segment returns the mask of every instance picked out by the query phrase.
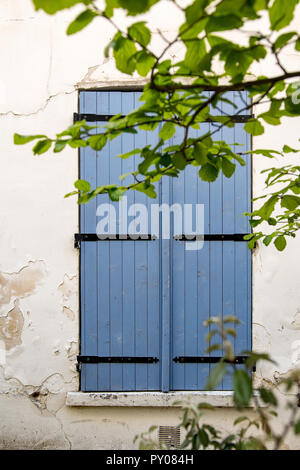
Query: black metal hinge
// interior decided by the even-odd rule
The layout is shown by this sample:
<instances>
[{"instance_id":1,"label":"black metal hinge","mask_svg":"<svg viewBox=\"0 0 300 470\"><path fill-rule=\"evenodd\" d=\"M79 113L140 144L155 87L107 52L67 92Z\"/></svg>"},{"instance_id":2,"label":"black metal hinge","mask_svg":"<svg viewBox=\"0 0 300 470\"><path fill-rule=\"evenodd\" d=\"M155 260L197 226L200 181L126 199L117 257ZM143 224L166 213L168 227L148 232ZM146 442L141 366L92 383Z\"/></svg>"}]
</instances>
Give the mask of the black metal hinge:
<instances>
[{"instance_id":1,"label":"black metal hinge","mask_svg":"<svg viewBox=\"0 0 300 470\"><path fill-rule=\"evenodd\" d=\"M100 114L80 113L74 113L73 115L73 119L74 123L78 121L80 121L84 120L88 122L107 121L108 121L113 117L116 115L108 114ZM123 115L119 117L122 118L126 117Z\"/></svg>"},{"instance_id":2,"label":"black metal hinge","mask_svg":"<svg viewBox=\"0 0 300 470\"><path fill-rule=\"evenodd\" d=\"M80 242L87 242L110 241L148 241L155 240L158 238L152 234L99 234L99 235L92 233L75 233L74 236L74 248L80 248Z\"/></svg>"},{"instance_id":3,"label":"black metal hinge","mask_svg":"<svg viewBox=\"0 0 300 470\"><path fill-rule=\"evenodd\" d=\"M198 240L211 241L247 241L243 239L246 234L242 234L236 233L238 234L215 234L193 235L184 234L178 235L173 237L177 241L194 241Z\"/></svg>"},{"instance_id":4,"label":"black metal hinge","mask_svg":"<svg viewBox=\"0 0 300 470\"><path fill-rule=\"evenodd\" d=\"M224 357L218 356L177 356L173 358L173 361L177 363L218 363ZM225 361L225 362L235 364L243 364L248 358L248 356L235 356L235 357L232 361L226 360Z\"/></svg>"},{"instance_id":5,"label":"black metal hinge","mask_svg":"<svg viewBox=\"0 0 300 470\"><path fill-rule=\"evenodd\" d=\"M78 355L77 358L77 370L80 370L80 364L94 364L103 363L110 364L114 363L123 364L136 364L134 363L143 364L150 364L159 362L159 359L157 357L153 357L121 356L90 356Z\"/></svg>"},{"instance_id":6,"label":"black metal hinge","mask_svg":"<svg viewBox=\"0 0 300 470\"><path fill-rule=\"evenodd\" d=\"M99 122L108 121L112 118L116 115L108 114L103 114L81 113L74 113L73 116L73 120L75 124L75 122L84 120L87 122ZM253 117L253 116L254 115L251 114L247 115L221 115L227 117L234 122L239 123L243 123L248 121L249 119ZM206 122L220 122L218 121L213 119L213 115L211 118L206 120ZM122 118L126 117L125 115L121 115L120 118ZM217 115L216 118L218 117Z\"/></svg>"},{"instance_id":7,"label":"black metal hinge","mask_svg":"<svg viewBox=\"0 0 300 470\"><path fill-rule=\"evenodd\" d=\"M214 364L219 362L224 358L220 356L177 356L173 358L174 363L187 364L199 363L202 364ZM248 358L248 356L235 356L233 360L232 361L225 359L224 362L235 365L236 364L244 364ZM256 370L256 366L254 365L252 369L254 373Z\"/></svg>"},{"instance_id":8,"label":"black metal hinge","mask_svg":"<svg viewBox=\"0 0 300 470\"><path fill-rule=\"evenodd\" d=\"M157 236L150 234L101 234L98 235L94 233L74 233L74 248L80 248L80 242L114 241L152 241L157 239ZM186 242L191 241L198 241L202 240L207 241L234 241L238 242L243 241L249 241L244 239L245 234L216 234L194 235L187 235L183 234L172 237L177 241L182 241Z\"/></svg>"}]
</instances>

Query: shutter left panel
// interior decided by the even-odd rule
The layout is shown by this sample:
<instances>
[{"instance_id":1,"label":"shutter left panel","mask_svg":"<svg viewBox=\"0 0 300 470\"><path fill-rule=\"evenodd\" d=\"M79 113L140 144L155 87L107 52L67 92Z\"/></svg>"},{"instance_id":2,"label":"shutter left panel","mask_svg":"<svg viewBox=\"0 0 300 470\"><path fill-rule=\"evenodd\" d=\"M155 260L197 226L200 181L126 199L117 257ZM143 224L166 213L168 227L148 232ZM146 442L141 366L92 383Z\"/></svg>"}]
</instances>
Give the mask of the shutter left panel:
<instances>
[{"instance_id":1,"label":"shutter left panel","mask_svg":"<svg viewBox=\"0 0 300 470\"><path fill-rule=\"evenodd\" d=\"M80 262L80 284L81 306L81 355L94 356L98 354L98 343L97 332L98 328L97 307L97 297L95 293L97 290L97 254L98 248L96 242L81 243ZM92 187L96 187L97 161L95 152L90 148L82 148L80 152L80 178L89 181ZM96 200L94 199L88 203L88 209L82 205L80 208L80 231L84 233L89 233L96 229ZM93 390L97 390L98 382L98 368L97 364L82 364L81 373L81 389L84 391ZM96 102L93 98L93 94L83 93L80 96L80 112L96 113Z\"/></svg>"},{"instance_id":2,"label":"shutter left panel","mask_svg":"<svg viewBox=\"0 0 300 470\"><path fill-rule=\"evenodd\" d=\"M83 391L107 391L160 390L160 363L142 364L134 363L134 357L160 357L160 282L159 261L160 241L107 240L94 242L81 242L81 354L103 357L133 357L133 363L94 364L82 364L81 387ZM105 184L119 183L119 175L134 171L139 162L139 155L123 160L116 156L151 143L157 136L147 137L145 132L139 131L138 134L124 134L109 142L99 153L89 149L81 150L80 166L82 178L91 182L92 188ZM91 114L127 114L138 106L138 92L81 92L80 112ZM100 204L110 203L115 208L117 219L117 233L120 233L119 216L119 203L110 201L107 195L99 195L81 208L81 233L96 233L96 227L101 217L95 214ZM150 214L151 199L136 191L129 191L126 195L128 209L133 204L145 204ZM130 176L124 179L124 184L131 183ZM128 224L132 221L133 217L128 216ZM100 125L105 122L96 122Z\"/></svg>"}]
</instances>

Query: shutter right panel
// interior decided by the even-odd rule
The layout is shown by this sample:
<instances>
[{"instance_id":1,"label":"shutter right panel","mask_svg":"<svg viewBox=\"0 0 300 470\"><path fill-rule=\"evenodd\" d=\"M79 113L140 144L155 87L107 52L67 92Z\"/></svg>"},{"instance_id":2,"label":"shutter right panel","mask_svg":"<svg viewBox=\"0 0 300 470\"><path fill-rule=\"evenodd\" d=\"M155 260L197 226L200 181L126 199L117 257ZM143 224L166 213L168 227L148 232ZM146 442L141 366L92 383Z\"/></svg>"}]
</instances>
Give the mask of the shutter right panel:
<instances>
[{"instance_id":1,"label":"shutter right panel","mask_svg":"<svg viewBox=\"0 0 300 470\"><path fill-rule=\"evenodd\" d=\"M178 356L220 356L220 350L206 354L207 343L204 338L210 329L203 326L203 322L214 315L223 318L228 315L236 315L242 323L236 328L237 338L232 340L236 356L251 348L251 252L247 246L247 242L223 241L205 241L202 249L198 251L185 251L186 242L172 240L171 245L172 260L171 264L172 294L172 331L171 358ZM247 156L245 167L237 163L234 175L227 179L222 173L213 184L200 180L197 168L190 166L179 177L172 182L172 202L198 204L204 204L205 225L204 234L227 234L248 233L250 229L247 219L243 214L251 209L251 157ZM214 366L213 364L182 364L172 361L171 390L199 390L204 389L209 373ZM233 128L224 127L215 134L215 140L225 140L236 151L250 151L250 138L244 130L244 123L236 123ZM229 98L234 100L239 109L246 105L241 101L247 98L243 94L242 98L237 94L230 94ZM218 388L223 391L232 389L231 378L226 376ZM201 129L194 132L193 137L200 136L212 128L212 124L201 124ZM222 108L223 113L234 114L227 103Z\"/></svg>"}]
</instances>

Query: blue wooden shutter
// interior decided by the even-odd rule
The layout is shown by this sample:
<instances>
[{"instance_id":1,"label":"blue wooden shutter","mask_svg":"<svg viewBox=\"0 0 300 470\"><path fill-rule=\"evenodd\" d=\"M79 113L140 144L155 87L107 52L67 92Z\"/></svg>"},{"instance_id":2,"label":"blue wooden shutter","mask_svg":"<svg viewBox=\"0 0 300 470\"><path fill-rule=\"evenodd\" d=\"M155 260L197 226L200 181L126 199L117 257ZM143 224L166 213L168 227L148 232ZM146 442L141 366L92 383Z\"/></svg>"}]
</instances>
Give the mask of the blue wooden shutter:
<instances>
[{"instance_id":1,"label":"blue wooden shutter","mask_svg":"<svg viewBox=\"0 0 300 470\"><path fill-rule=\"evenodd\" d=\"M243 351L251 349L251 253L244 241L205 241L203 249L196 251L186 251L182 242L172 240L172 295L172 331L171 356L207 356L205 336L209 330L203 327L203 322L212 316L236 315L242 323L237 328L237 336L234 342L235 355L240 355ZM237 165L234 175L229 179L221 174L215 182L210 184L200 180L194 168L190 166L176 179L172 180L172 202L189 203L202 203L205 207L205 234L238 234L248 233L250 229L247 219L242 215L251 209L251 158L248 156L246 166ZM172 362L171 382L170 389L175 390L199 390L203 389L213 364L183 364ZM226 127L214 135L217 140L223 140L230 144L235 144L235 150L250 151L250 137L243 129L244 124L237 122L233 128ZM246 95L229 93L228 98L236 103L237 109L242 109L245 105ZM211 123L201 124L201 131L194 131L195 136L214 130ZM230 390L232 386L230 377L226 377L218 388L222 390ZM229 114L237 112L228 104L223 104L223 112ZM221 351L209 354L219 356Z\"/></svg>"},{"instance_id":2,"label":"blue wooden shutter","mask_svg":"<svg viewBox=\"0 0 300 470\"><path fill-rule=\"evenodd\" d=\"M117 356L160 357L160 247L159 240L153 241L107 241L82 243L81 248L81 354L89 356ZM149 364L82 364L81 385L83 391L108 390L160 390L160 362ZM81 178L90 181L93 187L103 184L116 183L120 175L132 171L136 165L134 156L126 161L115 157L119 154L155 141L158 136L141 132L137 135L125 134L111 142L96 157L96 152L90 149L81 149L80 170ZM81 92L80 97L80 109L81 113L116 114L127 114L138 106L138 93L128 92ZM107 196L101 195L81 207L81 233L96 233L96 208L99 203L110 202ZM151 200L141 193L136 191L127 193L129 207L131 203L143 203L149 206Z\"/></svg>"},{"instance_id":3,"label":"blue wooden shutter","mask_svg":"<svg viewBox=\"0 0 300 470\"><path fill-rule=\"evenodd\" d=\"M210 316L235 314L241 321L234 346L236 354L251 348L251 254L245 242L223 241L206 241L201 251L185 251L185 242L172 240L139 241L106 241L81 243L81 354L85 356L135 356L157 357L160 362L149 364L82 364L81 387L82 391L163 390L203 390L211 366L207 364L180 364L173 361L175 356L204 356L206 347L204 321ZM234 176L230 179L220 176L212 185L199 180L196 168L188 167L178 179L166 178L157 186L158 198L154 201L135 191L127 193L128 205L139 202L147 205L149 212L151 203L201 203L205 205L205 234L223 234L248 233L249 227L242 213L250 209L251 187L251 165L249 157L246 167L237 166ZM118 181L119 175L136 169L139 156L124 160L114 157L121 153L157 142L157 134L140 131L137 135L125 134L109 143L98 156L92 149L82 149L80 153L80 177L89 180L93 187ZM138 106L139 92L100 92L88 91L80 93L80 112L92 114L126 114ZM80 207L81 233L95 233L97 223L96 210L98 203L109 202L108 197L102 195ZM243 144L242 150L250 150L250 141L241 124L236 124L234 128L226 128L215 136L232 144ZM230 379L225 378L219 389L231 389ZM195 135L205 132L212 124L201 125L201 131L194 131ZM238 95L231 95L238 107L243 107ZM227 113L233 112L226 103L223 110ZM179 132L174 141L181 137Z\"/></svg>"}]
</instances>

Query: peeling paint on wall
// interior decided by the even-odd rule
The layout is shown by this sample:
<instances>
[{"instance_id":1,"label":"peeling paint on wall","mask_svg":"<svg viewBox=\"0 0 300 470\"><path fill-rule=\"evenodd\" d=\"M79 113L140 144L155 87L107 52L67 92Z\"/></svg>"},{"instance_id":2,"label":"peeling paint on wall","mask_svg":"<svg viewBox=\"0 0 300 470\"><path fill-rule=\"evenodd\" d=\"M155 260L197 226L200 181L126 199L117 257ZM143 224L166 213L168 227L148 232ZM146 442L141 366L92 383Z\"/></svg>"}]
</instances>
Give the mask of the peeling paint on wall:
<instances>
[{"instance_id":1,"label":"peeling paint on wall","mask_svg":"<svg viewBox=\"0 0 300 470\"><path fill-rule=\"evenodd\" d=\"M10 273L0 272L0 307L4 307L16 298L20 299L28 296L34 293L38 284L40 284L46 273L45 263L41 260L36 261L31 261L17 272Z\"/></svg>"},{"instance_id":2,"label":"peeling paint on wall","mask_svg":"<svg viewBox=\"0 0 300 470\"><path fill-rule=\"evenodd\" d=\"M109 40L110 31L92 25L80 34L67 37L65 33L69 10L52 17L34 11L30 0L1 0L0 11L4 39L11 47L4 50L0 88L0 112L4 159L1 169L2 182L1 188L3 201L14 183L14 191L3 207L1 248L0 293L0 448L53 449L71 448L78 449L132 449L134 436L154 424L171 425L178 423L178 411L173 408L166 409L115 407L66 407L66 391L79 391L78 374L75 369L76 357L79 345L78 310L78 251L73 249L72 234L78 231L78 208L75 200L63 198L78 177L78 164L75 150L66 147L63 155L44 154L40 159L33 157L30 145L18 148L12 142L12 133L31 134L38 132L54 135L72 123L73 112L77 110L78 88L91 89L142 85L147 80L122 74L116 70L112 59L101 60L101 49ZM298 344L300 327L299 282L299 264L295 260L300 238L288 242L286 251L280 254L272 248L259 243L253 253L253 345L256 350L266 350L281 361L279 367L268 364L255 374L255 382L270 388L276 387L278 380L300 360ZM283 139L288 139L291 146L296 145L300 121L296 118L276 128L265 125L266 134L253 138L254 149L271 147L281 149ZM270 166L268 159L264 160L256 156L253 160L253 197L261 195L265 185L259 171ZM150 20L169 34L175 31L178 18L171 15L168 7ZM220 409L210 421L223 430L230 430L236 415L234 409ZM299 448L299 444L290 437L283 448ZM75 60L70 50L75 50L82 60ZM108 393L105 397L116 396Z\"/></svg>"},{"instance_id":3,"label":"peeling paint on wall","mask_svg":"<svg viewBox=\"0 0 300 470\"><path fill-rule=\"evenodd\" d=\"M75 319L75 315L73 311L74 310L72 310L68 307L67 306L63 306L63 312L69 319L73 321Z\"/></svg>"},{"instance_id":4,"label":"peeling paint on wall","mask_svg":"<svg viewBox=\"0 0 300 470\"><path fill-rule=\"evenodd\" d=\"M299 307L294 315L293 319L291 323L290 327L295 330L300 330L300 310Z\"/></svg>"},{"instance_id":5,"label":"peeling paint on wall","mask_svg":"<svg viewBox=\"0 0 300 470\"><path fill-rule=\"evenodd\" d=\"M14 347L21 344L22 340L21 338L24 325L24 318L22 313L19 307L19 301L15 300L14 304L14 308L9 311L6 316L0 318L0 338L5 344L6 350L9 350Z\"/></svg>"},{"instance_id":6,"label":"peeling paint on wall","mask_svg":"<svg viewBox=\"0 0 300 470\"><path fill-rule=\"evenodd\" d=\"M76 309L77 301L78 280L77 276L69 276L65 273L63 282L57 287L62 297L62 310L66 317L73 321L75 320L75 315L74 310Z\"/></svg>"}]
</instances>

